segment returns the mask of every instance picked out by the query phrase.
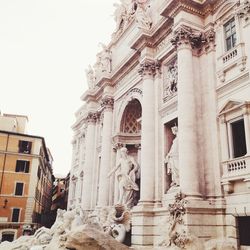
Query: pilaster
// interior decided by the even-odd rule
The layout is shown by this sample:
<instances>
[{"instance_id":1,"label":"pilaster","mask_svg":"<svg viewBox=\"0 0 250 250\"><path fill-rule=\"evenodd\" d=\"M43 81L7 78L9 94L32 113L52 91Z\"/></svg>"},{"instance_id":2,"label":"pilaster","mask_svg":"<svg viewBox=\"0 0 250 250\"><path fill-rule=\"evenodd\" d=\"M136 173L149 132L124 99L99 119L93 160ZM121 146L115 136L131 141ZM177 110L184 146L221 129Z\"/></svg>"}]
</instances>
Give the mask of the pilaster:
<instances>
[{"instance_id":1,"label":"pilaster","mask_svg":"<svg viewBox=\"0 0 250 250\"><path fill-rule=\"evenodd\" d=\"M101 106L103 109L103 125L102 140L101 157L100 174L99 187L98 204L97 202L98 207L101 207L109 205L109 179L107 175L110 170L111 166L112 142L112 131L113 109L114 101L113 97L109 96L104 96L101 102Z\"/></svg>"},{"instance_id":2,"label":"pilaster","mask_svg":"<svg viewBox=\"0 0 250 250\"><path fill-rule=\"evenodd\" d=\"M92 209L91 208L92 190L92 180L94 165L93 153L95 150L95 131L96 121L98 117L98 113L96 112L89 112L86 118L87 125L86 140L85 162L84 167L84 177L83 184L82 201L82 205L83 209L88 210Z\"/></svg>"}]
</instances>

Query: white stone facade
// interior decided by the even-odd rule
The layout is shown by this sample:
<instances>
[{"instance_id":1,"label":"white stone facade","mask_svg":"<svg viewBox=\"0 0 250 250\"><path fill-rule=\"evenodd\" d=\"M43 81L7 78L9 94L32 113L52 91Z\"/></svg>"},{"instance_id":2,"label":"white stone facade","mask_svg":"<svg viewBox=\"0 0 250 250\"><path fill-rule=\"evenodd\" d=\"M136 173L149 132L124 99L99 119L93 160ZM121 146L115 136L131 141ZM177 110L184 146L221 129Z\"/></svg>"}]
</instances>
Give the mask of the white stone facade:
<instances>
[{"instance_id":1,"label":"white stone facade","mask_svg":"<svg viewBox=\"0 0 250 250\"><path fill-rule=\"evenodd\" d=\"M103 50L97 54L97 63L86 71L90 88L81 96L85 104L76 112L76 121L74 125L73 154L68 206L72 208L80 204L84 210L91 210L116 204L119 200L118 181L116 174L107 177L121 157L120 147L127 147L129 153L140 165L135 182L139 185L139 191L135 195L135 201L132 211L132 246L158 246L164 237L161 222L167 217L169 205L173 203L176 194L180 192L185 201L184 227L186 232L204 241L216 238L233 238L238 245L243 245L239 220L249 219L250 213L250 81L249 77L250 35L250 2L243 0L167 0L124 1L116 8L117 27L108 46L103 46ZM173 185L173 172L169 171L165 158L171 147L174 136L170 129L178 125L178 163L177 170L179 177L177 184Z\"/></svg>"}]
</instances>

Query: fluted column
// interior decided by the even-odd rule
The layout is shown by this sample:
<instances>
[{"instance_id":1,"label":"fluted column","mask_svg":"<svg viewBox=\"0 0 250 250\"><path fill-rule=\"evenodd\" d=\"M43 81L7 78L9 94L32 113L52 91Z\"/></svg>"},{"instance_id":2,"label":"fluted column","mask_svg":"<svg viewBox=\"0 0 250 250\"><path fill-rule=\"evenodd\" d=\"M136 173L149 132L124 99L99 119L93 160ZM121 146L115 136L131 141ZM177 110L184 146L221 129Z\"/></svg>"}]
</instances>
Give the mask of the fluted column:
<instances>
[{"instance_id":1,"label":"fluted column","mask_svg":"<svg viewBox=\"0 0 250 250\"><path fill-rule=\"evenodd\" d=\"M87 126L86 139L85 137L86 147L85 153L84 174L83 185L82 200L82 205L83 209L87 210L91 209L92 181L94 162L93 153L95 149L95 126L97 117L97 113L89 112L89 113L86 119L88 125Z\"/></svg>"},{"instance_id":2,"label":"fluted column","mask_svg":"<svg viewBox=\"0 0 250 250\"><path fill-rule=\"evenodd\" d=\"M103 124L102 141L101 158L100 173L99 188L98 203L98 207L100 207L107 206L109 201L109 181L108 174L111 168L111 164L112 142L112 129L113 109L113 105L114 101L112 97L107 96L102 99L101 107L102 105L103 109Z\"/></svg>"},{"instance_id":3,"label":"fluted column","mask_svg":"<svg viewBox=\"0 0 250 250\"><path fill-rule=\"evenodd\" d=\"M143 79L143 87L142 110L142 117L141 140L141 179L140 202L142 204L154 203L155 175L155 120L155 97L154 78L157 68L157 62L150 60L146 59L141 63L139 73Z\"/></svg>"},{"instance_id":4,"label":"fluted column","mask_svg":"<svg viewBox=\"0 0 250 250\"><path fill-rule=\"evenodd\" d=\"M199 195L199 176L197 160L197 147L196 124L196 115L195 93L193 63L192 46L196 46L199 41L191 29L190 27L182 26L174 32L174 37L171 42L176 46L177 50L178 68L178 110L179 152L179 161L180 183L181 192L188 196L195 196Z\"/></svg>"}]
</instances>

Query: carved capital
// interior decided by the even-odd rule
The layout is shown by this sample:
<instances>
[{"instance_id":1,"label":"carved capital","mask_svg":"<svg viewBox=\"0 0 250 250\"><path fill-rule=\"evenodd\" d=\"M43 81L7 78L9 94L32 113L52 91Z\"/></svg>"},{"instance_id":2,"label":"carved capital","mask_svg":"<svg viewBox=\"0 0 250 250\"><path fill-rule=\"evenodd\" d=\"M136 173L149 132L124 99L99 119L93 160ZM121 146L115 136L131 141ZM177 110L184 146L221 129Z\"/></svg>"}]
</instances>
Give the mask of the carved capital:
<instances>
[{"instance_id":1,"label":"carved capital","mask_svg":"<svg viewBox=\"0 0 250 250\"><path fill-rule=\"evenodd\" d=\"M123 143L117 142L118 143L113 143L113 149L115 152L125 146Z\"/></svg>"},{"instance_id":2,"label":"carved capital","mask_svg":"<svg viewBox=\"0 0 250 250\"><path fill-rule=\"evenodd\" d=\"M161 67L161 65L159 61L147 60L140 64L140 67L138 71L139 75L144 76L153 76L157 73L160 73Z\"/></svg>"},{"instance_id":3,"label":"carved capital","mask_svg":"<svg viewBox=\"0 0 250 250\"><path fill-rule=\"evenodd\" d=\"M104 97L101 101L101 107L105 109L113 109L114 101L113 97L107 96L108 97Z\"/></svg>"},{"instance_id":4,"label":"carved capital","mask_svg":"<svg viewBox=\"0 0 250 250\"><path fill-rule=\"evenodd\" d=\"M89 123L95 123L97 121L98 117L98 113L96 112L89 112L86 118L86 121Z\"/></svg>"},{"instance_id":5,"label":"carved capital","mask_svg":"<svg viewBox=\"0 0 250 250\"><path fill-rule=\"evenodd\" d=\"M204 33L204 44L205 50L213 49L215 46L215 32L213 28L210 29Z\"/></svg>"},{"instance_id":6,"label":"carved capital","mask_svg":"<svg viewBox=\"0 0 250 250\"><path fill-rule=\"evenodd\" d=\"M245 22L248 22L250 17L250 1L248 0L244 0L243 2L239 3L239 4L235 11L236 11L236 14L241 18L245 20Z\"/></svg>"},{"instance_id":7,"label":"carved capital","mask_svg":"<svg viewBox=\"0 0 250 250\"><path fill-rule=\"evenodd\" d=\"M195 30L190 27L183 25L181 25L178 29L174 31L174 34L172 40L171 38L171 43L177 48L178 48L183 45L189 45L193 48L191 49L200 48L206 41L203 33L199 31Z\"/></svg>"}]
</instances>

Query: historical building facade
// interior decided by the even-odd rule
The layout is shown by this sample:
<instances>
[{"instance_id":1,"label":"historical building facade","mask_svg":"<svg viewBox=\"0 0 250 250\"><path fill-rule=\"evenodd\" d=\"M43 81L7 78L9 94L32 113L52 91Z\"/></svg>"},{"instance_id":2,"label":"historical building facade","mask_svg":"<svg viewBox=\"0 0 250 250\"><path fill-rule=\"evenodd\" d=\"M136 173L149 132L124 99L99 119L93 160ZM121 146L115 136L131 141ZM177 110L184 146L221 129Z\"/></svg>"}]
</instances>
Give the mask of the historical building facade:
<instances>
[{"instance_id":1,"label":"historical building facade","mask_svg":"<svg viewBox=\"0 0 250 250\"><path fill-rule=\"evenodd\" d=\"M4 114L0 116L0 241L11 241L24 234L29 234L42 225L48 226L50 222L48 221L50 212L52 197L52 157L50 152L46 146L45 141L43 137L30 135L26 133L26 127L28 119L26 116Z\"/></svg>"},{"instance_id":2,"label":"historical building facade","mask_svg":"<svg viewBox=\"0 0 250 250\"><path fill-rule=\"evenodd\" d=\"M76 113L76 121L74 125L73 152L68 205L71 209L80 204L84 210L93 210L115 205L119 203L131 209L132 219L131 242L132 246L186 245L190 235L205 242L211 239L230 238L238 246L250 245L249 238L245 233L250 230L250 84L249 76L250 34L250 2L245 0L152 0L128 1L116 5L115 18L117 26L110 43L98 53L96 63L86 71L89 89L80 97L85 103ZM169 220L162 224L165 219Z\"/></svg>"}]
</instances>

